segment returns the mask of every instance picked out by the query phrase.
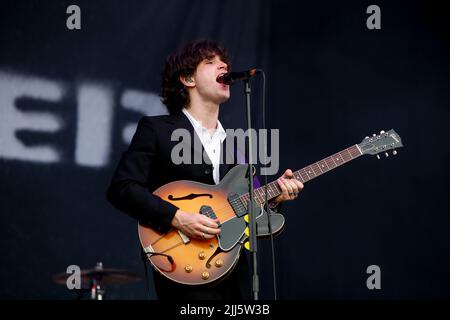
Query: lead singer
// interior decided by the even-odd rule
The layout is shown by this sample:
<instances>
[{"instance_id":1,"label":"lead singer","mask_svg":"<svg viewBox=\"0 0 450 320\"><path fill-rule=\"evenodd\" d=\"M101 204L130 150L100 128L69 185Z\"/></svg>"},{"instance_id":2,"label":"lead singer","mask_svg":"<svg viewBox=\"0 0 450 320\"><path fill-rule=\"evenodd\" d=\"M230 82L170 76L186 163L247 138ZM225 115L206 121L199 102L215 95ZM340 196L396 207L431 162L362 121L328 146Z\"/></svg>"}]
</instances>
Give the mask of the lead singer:
<instances>
[{"instance_id":1,"label":"lead singer","mask_svg":"<svg viewBox=\"0 0 450 320\"><path fill-rule=\"evenodd\" d=\"M113 206L131 216L141 223L147 224L161 232L165 232L172 228L177 228L189 237L199 239L211 239L221 232L218 221L199 214L188 213L152 194L159 187L175 180L189 180L209 184L218 184L220 180L235 164L221 163L221 149L227 134L218 119L220 104L228 100L230 96L230 87L215 80L230 70L230 61L227 52L220 44L205 39L186 44L181 50L168 56L162 76L161 97L169 112L169 116L144 117L139 121L137 129L127 150L122 155L107 192L107 197ZM246 300L251 299L250 278L245 252L240 258L234 270L221 281L215 284L190 286L172 282L154 270L153 277L158 300ZM178 128L186 129L193 135L197 135L210 161L199 164L174 164L171 160L171 151L174 143L171 139L171 133ZM282 193L268 205L275 211L280 202L296 199L304 185L293 177L292 171L288 169L278 180Z\"/></svg>"}]
</instances>

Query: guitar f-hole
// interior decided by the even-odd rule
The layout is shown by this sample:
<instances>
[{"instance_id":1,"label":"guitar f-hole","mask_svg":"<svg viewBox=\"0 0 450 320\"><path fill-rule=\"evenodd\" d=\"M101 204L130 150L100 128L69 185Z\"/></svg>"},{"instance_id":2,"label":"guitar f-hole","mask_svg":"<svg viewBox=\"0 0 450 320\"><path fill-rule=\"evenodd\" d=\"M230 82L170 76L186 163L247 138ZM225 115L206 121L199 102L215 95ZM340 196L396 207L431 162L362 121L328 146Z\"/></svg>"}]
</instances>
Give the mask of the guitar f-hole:
<instances>
[{"instance_id":1,"label":"guitar f-hole","mask_svg":"<svg viewBox=\"0 0 450 320\"><path fill-rule=\"evenodd\" d=\"M200 194L196 194L192 193L190 194L185 196L179 197L174 197L173 195L169 195L168 198L169 200L173 201L186 200L190 200L194 199L198 197L202 197L205 196L211 198L213 198L212 194L204 193Z\"/></svg>"},{"instance_id":2,"label":"guitar f-hole","mask_svg":"<svg viewBox=\"0 0 450 320\"><path fill-rule=\"evenodd\" d=\"M222 251L219 246L218 246L215 251L208 260L207 259L206 266L207 268L211 268L211 264L210 263L213 258Z\"/></svg>"}]
</instances>

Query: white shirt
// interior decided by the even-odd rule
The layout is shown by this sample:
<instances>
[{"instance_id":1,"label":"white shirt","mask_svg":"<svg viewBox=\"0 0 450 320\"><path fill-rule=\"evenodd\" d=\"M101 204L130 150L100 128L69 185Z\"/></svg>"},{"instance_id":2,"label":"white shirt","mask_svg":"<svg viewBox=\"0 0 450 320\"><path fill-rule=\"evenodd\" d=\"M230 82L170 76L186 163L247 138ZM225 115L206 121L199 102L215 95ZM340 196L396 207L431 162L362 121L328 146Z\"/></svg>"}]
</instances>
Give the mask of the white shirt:
<instances>
[{"instance_id":1,"label":"white shirt","mask_svg":"<svg viewBox=\"0 0 450 320\"><path fill-rule=\"evenodd\" d=\"M221 143L226 139L226 133L219 120L217 122L217 128L211 137L207 129L188 112L184 107L181 111L187 116L199 138L213 166L213 178L215 183L218 184L220 180L220 173L219 169L220 163L220 156Z\"/></svg>"}]
</instances>

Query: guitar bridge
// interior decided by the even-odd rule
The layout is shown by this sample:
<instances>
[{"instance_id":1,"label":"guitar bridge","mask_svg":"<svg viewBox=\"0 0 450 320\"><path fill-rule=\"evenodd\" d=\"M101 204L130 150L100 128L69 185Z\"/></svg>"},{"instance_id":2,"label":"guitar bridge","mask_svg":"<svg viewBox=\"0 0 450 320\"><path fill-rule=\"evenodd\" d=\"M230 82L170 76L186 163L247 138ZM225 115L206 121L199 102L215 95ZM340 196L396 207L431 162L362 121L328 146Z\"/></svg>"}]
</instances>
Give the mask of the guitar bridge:
<instances>
[{"instance_id":1,"label":"guitar bridge","mask_svg":"<svg viewBox=\"0 0 450 320\"><path fill-rule=\"evenodd\" d=\"M190 238L183 233L182 231L178 230L178 233L184 244L186 244L190 242Z\"/></svg>"}]
</instances>

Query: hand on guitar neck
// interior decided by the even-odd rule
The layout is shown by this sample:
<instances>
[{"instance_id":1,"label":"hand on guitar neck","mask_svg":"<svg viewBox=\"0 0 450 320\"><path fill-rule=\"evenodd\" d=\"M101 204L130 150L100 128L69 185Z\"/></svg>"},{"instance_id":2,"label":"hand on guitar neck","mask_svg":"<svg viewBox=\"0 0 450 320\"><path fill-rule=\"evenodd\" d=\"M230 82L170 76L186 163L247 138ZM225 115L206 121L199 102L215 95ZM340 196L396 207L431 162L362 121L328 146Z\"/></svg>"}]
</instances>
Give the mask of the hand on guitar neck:
<instances>
[{"instance_id":1,"label":"hand on guitar neck","mask_svg":"<svg viewBox=\"0 0 450 320\"><path fill-rule=\"evenodd\" d=\"M220 223L218 219L212 219L200 214L192 214L178 209L171 223L173 227L177 228L189 237L198 239L202 240L206 240L211 239L221 232L219 225Z\"/></svg>"},{"instance_id":2,"label":"hand on guitar neck","mask_svg":"<svg viewBox=\"0 0 450 320\"><path fill-rule=\"evenodd\" d=\"M298 197L298 195L304 187L303 183L294 178L293 170L287 169L281 177L276 181L281 189L281 194L271 201L272 207L284 201L293 200Z\"/></svg>"}]
</instances>

